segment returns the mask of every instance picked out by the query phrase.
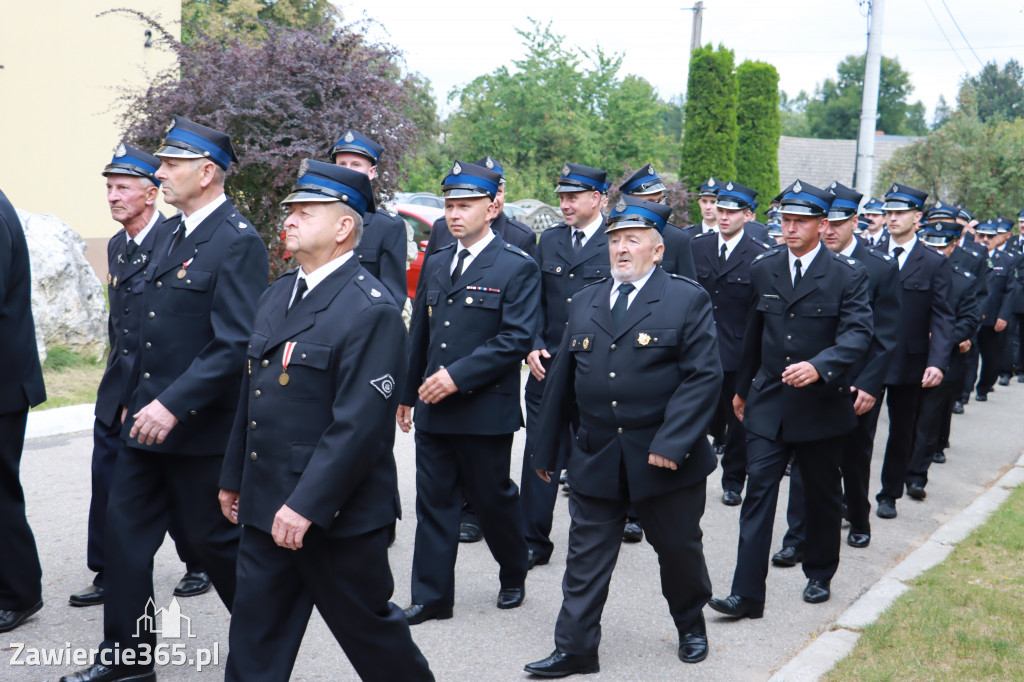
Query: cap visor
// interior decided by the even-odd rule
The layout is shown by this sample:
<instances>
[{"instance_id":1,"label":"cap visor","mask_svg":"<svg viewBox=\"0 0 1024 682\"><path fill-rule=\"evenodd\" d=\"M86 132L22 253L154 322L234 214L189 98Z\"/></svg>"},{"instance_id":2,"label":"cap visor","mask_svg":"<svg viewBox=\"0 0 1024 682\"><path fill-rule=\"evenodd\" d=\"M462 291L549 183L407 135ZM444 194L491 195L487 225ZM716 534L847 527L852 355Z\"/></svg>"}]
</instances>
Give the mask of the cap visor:
<instances>
[{"instance_id":1,"label":"cap visor","mask_svg":"<svg viewBox=\"0 0 1024 682\"><path fill-rule=\"evenodd\" d=\"M321 193L301 190L290 193L284 200L280 201L281 205L304 202L315 203L320 203L337 202L341 200Z\"/></svg>"},{"instance_id":2,"label":"cap visor","mask_svg":"<svg viewBox=\"0 0 1024 682\"><path fill-rule=\"evenodd\" d=\"M192 151L177 147L166 145L156 151L153 155L159 157L170 157L187 159L206 158L204 155L196 153Z\"/></svg>"},{"instance_id":3,"label":"cap visor","mask_svg":"<svg viewBox=\"0 0 1024 682\"><path fill-rule=\"evenodd\" d=\"M483 189L477 189L455 188L456 189L442 190L442 198L471 198L484 197L491 198L491 195Z\"/></svg>"}]
</instances>

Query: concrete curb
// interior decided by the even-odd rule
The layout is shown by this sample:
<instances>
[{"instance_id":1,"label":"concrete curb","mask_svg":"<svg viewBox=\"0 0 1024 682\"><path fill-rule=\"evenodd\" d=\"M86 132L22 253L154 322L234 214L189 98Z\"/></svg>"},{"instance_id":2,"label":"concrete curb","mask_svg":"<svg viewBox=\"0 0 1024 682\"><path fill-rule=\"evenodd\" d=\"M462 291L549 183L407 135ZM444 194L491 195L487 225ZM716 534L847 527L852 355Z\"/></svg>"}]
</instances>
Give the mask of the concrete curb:
<instances>
[{"instance_id":1,"label":"concrete curb","mask_svg":"<svg viewBox=\"0 0 1024 682\"><path fill-rule=\"evenodd\" d=\"M25 440L29 440L39 438L50 437L92 430L94 421L94 404L82 404L50 409L37 412L30 412L27 420Z\"/></svg>"},{"instance_id":2,"label":"concrete curb","mask_svg":"<svg viewBox=\"0 0 1024 682\"><path fill-rule=\"evenodd\" d=\"M900 562L848 608L837 620L830 631L821 635L789 661L770 678L770 682L807 682L819 679L850 653L859 639L862 629L873 622L901 595L912 588L908 583L928 569L944 561L958 544L974 529L983 524L988 518L1008 497L1011 489L1024 483L1024 454L995 483L959 513L940 527L919 547Z\"/></svg>"}]
</instances>

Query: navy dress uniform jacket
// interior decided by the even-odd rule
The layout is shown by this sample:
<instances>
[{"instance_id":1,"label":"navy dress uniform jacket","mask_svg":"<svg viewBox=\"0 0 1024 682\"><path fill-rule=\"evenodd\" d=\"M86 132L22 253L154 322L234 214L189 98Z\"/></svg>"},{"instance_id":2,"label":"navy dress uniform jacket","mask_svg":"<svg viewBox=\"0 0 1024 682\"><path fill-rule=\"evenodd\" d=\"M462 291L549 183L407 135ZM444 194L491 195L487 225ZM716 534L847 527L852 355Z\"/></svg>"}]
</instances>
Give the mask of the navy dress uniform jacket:
<instances>
[{"instance_id":1,"label":"navy dress uniform jacket","mask_svg":"<svg viewBox=\"0 0 1024 682\"><path fill-rule=\"evenodd\" d=\"M664 247L663 259L660 263L661 267L670 273L684 276L696 280L696 274L691 245L691 241L694 235L668 222L665 226L663 235Z\"/></svg>"},{"instance_id":2,"label":"navy dress uniform jacket","mask_svg":"<svg viewBox=\"0 0 1024 682\"><path fill-rule=\"evenodd\" d=\"M997 319L1009 321L1012 317L1016 292L1015 279L1012 275L1014 260L1012 256L996 249L987 260L987 288L988 294L983 309L983 316L982 327L993 327Z\"/></svg>"},{"instance_id":3,"label":"navy dress uniform jacket","mask_svg":"<svg viewBox=\"0 0 1024 682\"><path fill-rule=\"evenodd\" d=\"M400 310L404 307L408 291L407 274L407 254L408 236L406 222L396 214L378 209L378 212L365 214L362 238L355 251L358 261L369 273L386 287Z\"/></svg>"},{"instance_id":4,"label":"navy dress uniform jacket","mask_svg":"<svg viewBox=\"0 0 1024 682\"><path fill-rule=\"evenodd\" d=\"M30 260L23 228L15 210L5 195L0 191L0 330L0 356L5 359L4 379L0 384L0 414L12 414L44 402L46 396L36 342L30 299L31 293Z\"/></svg>"},{"instance_id":5,"label":"navy dress uniform jacket","mask_svg":"<svg viewBox=\"0 0 1024 682\"><path fill-rule=\"evenodd\" d=\"M537 235L532 229L520 221L508 218L502 211L491 224L491 229L507 243L517 246L531 256L535 257L537 242ZM448 228L446 220L443 216L435 221L431 229L430 237L424 255L424 261L440 249L457 241Z\"/></svg>"},{"instance_id":6,"label":"navy dress uniform jacket","mask_svg":"<svg viewBox=\"0 0 1024 682\"><path fill-rule=\"evenodd\" d=\"M352 258L316 286L288 312L297 270L284 274L260 298L242 377L241 397L220 477L220 488L240 492L238 521L271 534L275 514L285 504L333 537L358 535L390 525L401 515L393 451L398 398L404 385L407 335L401 315L383 285ZM288 383L279 383L286 343L295 342L287 369Z\"/></svg>"},{"instance_id":7,"label":"navy dress uniform jacket","mask_svg":"<svg viewBox=\"0 0 1024 682\"><path fill-rule=\"evenodd\" d=\"M568 475L573 492L604 499L621 499L624 489L633 501L651 498L702 482L716 468L716 459L705 436L718 401L723 375L719 361L710 298L694 281L656 269L630 305L621 327L612 322L609 301L612 280L586 287L573 298L565 336L545 381L539 434L532 458L533 469L552 471L558 467L561 433L578 415L579 425L572 443ZM648 453L660 454L679 465L676 471L648 464Z\"/></svg>"},{"instance_id":8,"label":"navy dress uniform jacket","mask_svg":"<svg viewBox=\"0 0 1024 682\"><path fill-rule=\"evenodd\" d=\"M946 257L918 241L908 255L899 273L901 305L901 333L884 382L888 385L920 384L926 367L936 367L946 372L953 344L954 313L950 301L950 292L952 269Z\"/></svg>"},{"instance_id":9,"label":"navy dress uniform jacket","mask_svg":"<svg viewBox=\"0 0 1024 682\"><path fill-rule=\"evenodd\" d=\"M954 344L949 365L949 371L944 375L943 383L951 383L960 386L964 369L964 354L959 351L959 344L974 337L981 326L982 304L984 299L981 295L981 281L969 270L956 263L952 264L953 275L951 284L952 298L956 317L953 333Z\"/></svg>"},{"instance_id":10,"label":"navy dress uniform jacket","mask_svg":"<svg viewBox=\"0 0 1024 682\"><path fill-rule=\"evenodd\" d=\"M145 271L139 353L123 404L129 409L121 434L126 441L134 422L132 415L156 398L180 421L161 444L144 445L133 440L131 448L168 453L202 455L223 455L238 404L239 384L257 301L267 286L269 271L266 249L254 226L226 200L194 229L193 233L167 254L179 216L168 219L159 229L154 260Z\"/></svg>"},{"instance_id":11,"label":"navy dress uniform jacket","mask_svg":"<svg viewBox=\"0 0 1024 682\"><path fill-rule=\"evenodd\" d=\"M505 242L496 235L491 242L472 260L455 285L451 284L450 270L456 247L451 244L439 250L422 271L423 294L417 297L411 325L408 378L401 404L415 406L414 422L417 429L431 433L498 435L514 433L523 423L520 401L520 373L522 361L530 350L535 335L540 304L540 279L536 263L521 249ZM418 400L418 390L424 379L443 368L447 370L459 391L430 406Z\"/></svg>"},{"instance_id":12,"label":"navy dress uniform jacket","mask_svg":"<svg viewBox=\"0 0 1024 682\"><path fill-rule=\"evenodd\" d=\"M109 350L106 367L97 392L95 415L101 424L111 428L120 417L120 409L138 352L142 312L142 295L145 279L145 268L153 262L153 247L165 218L161 214L134 254L129 257L127 253L127 239L125 229L120 229L107 243L108 277L108 298L109 304L108 327Z\"/></svg>"},{"instance_id":13,"label":"navy dress uniform jacket","mask_svg":"<svg viewBox=\"0 0 1024 682\"><path fill-rule=\"evenodd\" d=\"M849 373L852 386L865 392L877 399L881 396L887 372L900 335L901 309L899 270L896 260L890 256L858 242L850 255L867 269L869 285L868 292L873 315L873 337L868 353L855 363Z\"/></svg>"},{"instance_id":14,"label":"navy dress uniform jacket","mask_svg":"<svg viewBox=\"0 0 1024 682\"><path fill-rule=\"evenodd\" d=\"M823 246L805 271L801 281L794 290L786 246L775 247L755 259L751 269L756 301L748 319L741 362L737 374L737 394L747 401L743 423L748 432L770 440L780 439L788 443L820 440L848 433L857 424L849 389L849 370L869 349L872 337L872 313L868 300L868 279L865 267L856 261L832 253ZM782 383L781 376L787 366L804 361L810 362L820 374L819 381L798 389Z\"/></svg>"},{"instance_id":15,"label":"navy dress uniform jacket","mask_svg":"<svg viewBox=\"0 0 1024 682\"><path fill-rule=\"evenodd\" d=\"M718 338L718 346L724 371L733 373L737 369L741 354L748 313L755 300L751 279L751 264L756 257L770 247L744 232L726 262L725 267L720 269L719 258L718 233L711 233L695 237L691 242L697 274L696 281L707 291L711 298Z\"/></svg>"}]
</instances>

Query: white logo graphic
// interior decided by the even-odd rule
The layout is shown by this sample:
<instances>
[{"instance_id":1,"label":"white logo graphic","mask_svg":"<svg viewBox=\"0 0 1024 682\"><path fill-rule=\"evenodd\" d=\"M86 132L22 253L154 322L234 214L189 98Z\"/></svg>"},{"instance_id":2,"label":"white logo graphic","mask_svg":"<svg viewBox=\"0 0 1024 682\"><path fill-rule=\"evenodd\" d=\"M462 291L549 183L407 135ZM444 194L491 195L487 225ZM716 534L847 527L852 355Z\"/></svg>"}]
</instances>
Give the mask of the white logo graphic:
<instances>
[{"instance_id":1,"label":"white logo graphic","mask_svg":"<svg viewBox=\"0 0 1024 682\"><path fill-rule=\"evenodd\" d=\"M184 637L189 638L197 637L192 632L190 618L181 614L180 606L173 596L170 605L166 608L156 608L152 598L147 602L146 613L138 618L135 637L139 637L141 632L147 632L160 635L165 639L180 639L183 635L183 629L182 625L184 622ZM156 626L156 619L159 619L159 627ZM153 616L149 615L152 606Z\"/></svg>"}]
</instances>

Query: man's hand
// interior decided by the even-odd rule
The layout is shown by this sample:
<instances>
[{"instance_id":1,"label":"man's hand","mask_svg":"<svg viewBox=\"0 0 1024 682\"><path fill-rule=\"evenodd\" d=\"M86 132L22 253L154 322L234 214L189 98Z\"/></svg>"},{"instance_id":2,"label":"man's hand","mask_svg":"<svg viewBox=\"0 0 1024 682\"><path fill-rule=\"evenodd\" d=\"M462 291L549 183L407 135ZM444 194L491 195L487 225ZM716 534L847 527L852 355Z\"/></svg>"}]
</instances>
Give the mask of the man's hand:
<instances>
[{"instance_id":1,"label":"man's hand","mask_svg":"<svg viewBox=\"0 0 1024 682\"><path fill-rule=\"evenodd\" d=\"M239 493L237 492L221 489L218 494L218 498L220 503L222 513L232 524L238 524L238 511Z\"/></svg>"},{"instance_id":2,"label":"man's hand","mask_svg":"<svg viewBox=\"0 0 1024 682\"><path fill-rule=\"evenodd\" d=\"M286 505L282 505L275 516L272 528L272 536L276 544L284 548L295 550L303 546L303 539L312 522L291 509Z\"/></svg>"},{"instance_id":3,"label":"man's hand","mask_svg":"<svg viewBox=\"0 0 1024 682\"><path fill-rule=\"evenodd\" d=\"M535 471L540 478L547 483L551 483L551 476L555 473L552 471L548 471L537 469Z\"/></svg>"},{"instance_id":4,"label":"man's hand","mask_svg":"<svg viewBox=\"0 0 1024 682\"><path fill-rule=\"evenodd\" d=\"M817 381L820 377L818 372L811 363L805 361L789 365L782 374L781 378L783 383L799 388L809 385Z\"/></svg>"},{"instance_id":5,"label":"man's hand","mask_svg":"<svg viewBox=\"0 0 1024 682\"><path fill-rule=\"evenodd\" d=\"M411 413L412 415L412 407L407 405L400 405L398 407L396 418L398 424L403 433L407 433L411 430L412 424Z\"/></svg>"},{"instance_id":6,"label":"man's hand","mask_svg":"<svg viewBox=\"0 0 1024 682\"><path fill-rule=\"evenodd\" d=\"M122 425L125 422L127 414L127 408L123 406L121 416L121 421Z\"/></svg>"},{"instance_id":7,"label":"man's hand","mask_svg":"<svg viewBox=\"0 0 1024 682\"><path fill-rule=\"evenodd\" d=\"M994 331L998 333L1003 331L1007 326L1007 321L1001 318L997 318L994 324Z\"/></svg>"},{"instance_id":8,"label":"man's hand","mask_svg":"<svg viewBox=\"0 0 1024 682\"><path fill-rule=\"evenodd\" d=\"M936 367L927 367L924 373L922 381L922 388L928 388L938 386L942 381L944 374L942 370Z\"/></svg>"},{"instance_id":9,"label":"man's hand","mask_svg":"<svg viewBox=\"0 0 1024 682\"><path fill-rule=\"evenodd\" d=\"M527 363L533 376L536 380L541 381L545 378L546 371L542 363L541 358L550 359L551 356L546 349L538 349L530 352L527 357Z\"/></svg>"},{"instance_id":10,"label":"man's hand","mask_svg":"<svg viewBox=\"0 0 1024 682\"><path fill-rule=\"evenodd\" d=\"M735 394L732 403L735 415L740 422L742 422L744 417L745 406L746 400Z\"/></svg>"},{"instance_id":11,"label":"man's hand","mask_svg":"<svg viewBox=\"0 0 1024 682\"><path fill-rule=\"evenodd\" d=\"M970 339L967 339L959 344L958 348L960 353L967 353L970 349L972 347L972 343Z\"/></svg>"},{"instance_id":12,"label":"man's hand","mask_svg":"<svg viewBox=\"0 0 1024 682\"><path fill-rule=\"evenodd\" d=\"M138 437L139 444L151 445L155 442L160 445L178 422L177 418L158 401L155 399L132 417L135 421L129 435L130 440Z\"/></svg>"},{"instance_id":13,"label":"man's hand","mask_svg":"<svg viewBox=\"0 0 1024 682\"><path fill-rule=\"evenodd\" d=\"M855 413L859 416L865 414L873 408L877 400L877 398L855 387L851 387L851 391L857 394L854 403Z\"/></svg>"},{"instance_id":14,"label":"man's hand","mask_svg":"<svg viewBox=\"0 0 1024 682\"><path fill-rule=\"evenodd\" d=\"M425 404L435 404L452 394L456 393L458 389L451 377L446 369L441 369L436 372L425 380L418 390L419 397Z\"/></svg>"},{"instance_id":15,"label":"man's hand","mask_svg":"<svg viewBox=\"0 0 1024 682\"><path fill-rule=\"evenodd\" d=\"M677 470L677 464L673 461L660 455L653 453L649 453L649 464L656 467L665 468L672 470Z\"/></svg>"}]
</instances>

